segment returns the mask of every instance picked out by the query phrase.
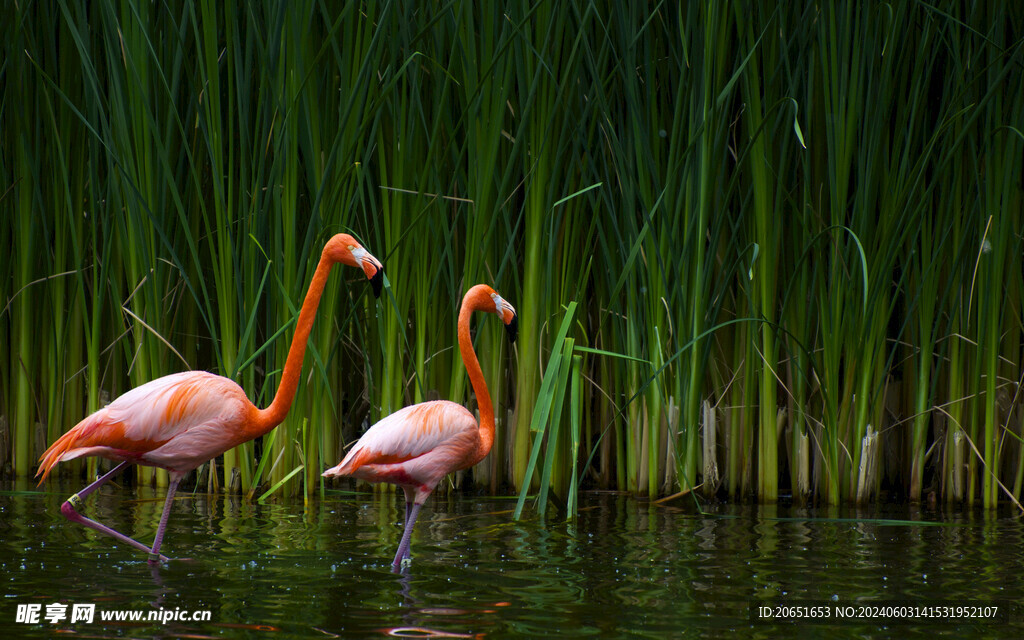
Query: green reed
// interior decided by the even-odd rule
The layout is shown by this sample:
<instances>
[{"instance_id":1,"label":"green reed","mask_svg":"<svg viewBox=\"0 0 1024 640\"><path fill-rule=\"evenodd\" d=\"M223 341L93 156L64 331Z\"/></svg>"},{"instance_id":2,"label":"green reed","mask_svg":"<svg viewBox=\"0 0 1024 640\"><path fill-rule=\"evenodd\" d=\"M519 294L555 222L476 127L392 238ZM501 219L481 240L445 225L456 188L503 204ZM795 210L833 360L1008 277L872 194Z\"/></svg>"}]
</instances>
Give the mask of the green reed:
<instances>
[{"instance_id":1,"label":"green reed","mask_svg":"<svg viewBox=\"0 0 1024 640\"><path fill-rule=\"evenodd\" d=\"M497 13L463 1L429 5L307 2L196 2L178 8L131 2L8 4L2 10L0 240L12 249L0 256L0 414L9 421L11 474L29 476L40 448L114 396L159 375L194 367L230 376L261 406L273 397L299 306L324 240L337 231L352 231L385 264L389 285L378 302L350 269L332 276L320 306L292 413L273 434L225 454L206 482L262 498L325 490L319 475L373 421L409 403L441 397L475 407L456 347L455 320L462 294L477 281L494 285L520 312L520 342L509 350L496 323L474 322L475 343L496 406L497 438L490 458L452 481L539 497L538 513L551 501L571 517L578 490L605 487L654 497L703 486L705 494L832 503L873 499L882 489L916 501L929 496L993 506L1024 487L1020 381L1021 315L1022 9L1014 3L868 5L853 3L513 3ZM164 482L161 472L139 471L141 482ZM71 474L94 463L64 465Z\"/></svg>"}]
</instances>

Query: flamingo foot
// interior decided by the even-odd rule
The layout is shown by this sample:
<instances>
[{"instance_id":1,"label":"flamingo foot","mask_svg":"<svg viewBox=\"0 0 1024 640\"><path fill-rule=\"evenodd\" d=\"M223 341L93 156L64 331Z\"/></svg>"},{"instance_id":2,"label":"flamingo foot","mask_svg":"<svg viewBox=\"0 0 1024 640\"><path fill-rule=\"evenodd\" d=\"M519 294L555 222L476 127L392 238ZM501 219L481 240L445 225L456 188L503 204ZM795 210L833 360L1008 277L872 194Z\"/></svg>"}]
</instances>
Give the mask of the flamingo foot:
<instances>
[{"instance_id":1,"label":"flamingo foot","mask_svg":"<svg viewBox=\"0 0 1024 640\"><path fill-rule=\"evenodd\" d=\"M172 558L164 556L161 553L159 563L166 564L174 563L191 564L197 564L199 560L189 557L176 557ZM158 563L153 560L153 555L151 552L147 562L154 565Z\"/></svg>"},{"instance_id":2,"label":"flamingo foot","mask_svg":"<svg viewBox=\"0 0 1024 640\"><path fill-rule=\"evenodd\" d=\"M396 559L392 564L392 573L402 573L412 565L412 560L410 556L405 556L400 559Z\"/></svg>"}]
</instances>

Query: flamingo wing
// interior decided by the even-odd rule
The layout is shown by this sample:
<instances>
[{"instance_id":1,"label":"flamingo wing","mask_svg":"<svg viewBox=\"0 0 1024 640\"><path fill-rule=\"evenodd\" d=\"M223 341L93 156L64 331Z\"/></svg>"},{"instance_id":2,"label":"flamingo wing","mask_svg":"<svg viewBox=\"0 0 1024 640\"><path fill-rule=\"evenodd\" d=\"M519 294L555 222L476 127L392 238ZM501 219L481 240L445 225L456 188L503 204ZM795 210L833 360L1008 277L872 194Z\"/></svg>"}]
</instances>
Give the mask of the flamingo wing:
<instances>
[{"instance_id":1,"label":"flamingo wing","mask_svg":"<svg viewBox=\"0 0 1024 640\"><path fill-rule=\"evenodd\" d=\"M165 376L130 390L105 407L88 416L53 443L42 455L38 472L44 481L57 463L84 456L95 455L114 460L124 460L181 471L186 471L227 449L237 437L224 428L235 424L241 427L251 405L240 387L229 379L205 372L186 372ZM212 452L209 456L196 462L196 458ZM218 451L214 451L222 444L228 444Z\"/></svg>"},{"instance_id":2,"label":"flamingo wing","mask_svg":"<svg viewBox=\"0 0 1024 640\"><path fill-rule=\"evenodd\" d=\"M462 443L478 436L478 424L475 417L463 406L449 401L432 401L406 407L384 418L372 426L352 448L339 465L326 471L324 475L328 477L351 475L362 467L370 465L390 465L404 463L452 446L462 449Z\"/></svg>"}]
</instances>

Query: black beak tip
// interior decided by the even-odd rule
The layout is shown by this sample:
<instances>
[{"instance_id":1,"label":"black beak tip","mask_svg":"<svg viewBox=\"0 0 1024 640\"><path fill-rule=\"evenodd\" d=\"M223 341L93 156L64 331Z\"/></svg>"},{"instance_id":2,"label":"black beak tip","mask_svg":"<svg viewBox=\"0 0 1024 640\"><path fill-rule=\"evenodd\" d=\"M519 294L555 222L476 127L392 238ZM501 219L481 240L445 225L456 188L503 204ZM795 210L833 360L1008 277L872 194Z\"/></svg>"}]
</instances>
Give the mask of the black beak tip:
<instances>
[{"instance_id":1,"label":"black beak tip","mask_svg":"<svg viewBox=\"0 0 1024 640\"><path fill-rule=\"evenodd\" d=\"M379 299L383 285L383 276L384 272L383 267L380 267L370 279L370 282L372 286L375 298Z\"/></svg>"},{"instance_id":2,"label":"black beak tip","mask_svg":"<svg viewBox=\"0 0 1024 640\"><path fill-rule=\"evenodd\" d=\"M506 329L510 342L514 344L516 342L518 334L518 319L516 315L513 315L511 321L506 324Z\"/></svg>"}]
</instances>

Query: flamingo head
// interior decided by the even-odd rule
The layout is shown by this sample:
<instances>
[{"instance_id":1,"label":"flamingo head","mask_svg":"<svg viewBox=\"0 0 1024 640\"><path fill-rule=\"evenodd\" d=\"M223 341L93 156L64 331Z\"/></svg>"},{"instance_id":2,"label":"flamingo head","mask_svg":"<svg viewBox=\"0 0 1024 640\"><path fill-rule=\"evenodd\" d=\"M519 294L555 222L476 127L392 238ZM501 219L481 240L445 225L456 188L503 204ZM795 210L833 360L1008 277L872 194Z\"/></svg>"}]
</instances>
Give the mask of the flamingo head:
<instances>
[{"instance_id":1,"label":"flamingo head","mask_svg":"<svg viewBox=\"0 0 1024 640\"><path fill-rule=\"evenodd\" d=\"M341 233L331 237L324 250L324 254L334 261L350 266L362 269L371 283L375 296L379 298L383 283L383 267L380 261L372 255L354 238L350 234Z\"/></svg>"},{"instance_id":2,"label":"flamingo head","mask_svg":"<svg viewBox=\"0 0 1024 640\"><path fill-rule=\"evenodd\" d=\"M515 343L518 333L518 319L514 307L492 288L486 285L481 284L473 287L466 295L466 299L472 299L476 301L475 308L482 311L492 312L499 316L505 326L510 342Z\"/></svg>"}]
</instances>

